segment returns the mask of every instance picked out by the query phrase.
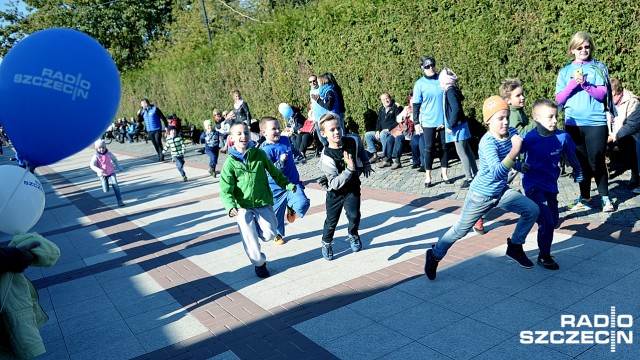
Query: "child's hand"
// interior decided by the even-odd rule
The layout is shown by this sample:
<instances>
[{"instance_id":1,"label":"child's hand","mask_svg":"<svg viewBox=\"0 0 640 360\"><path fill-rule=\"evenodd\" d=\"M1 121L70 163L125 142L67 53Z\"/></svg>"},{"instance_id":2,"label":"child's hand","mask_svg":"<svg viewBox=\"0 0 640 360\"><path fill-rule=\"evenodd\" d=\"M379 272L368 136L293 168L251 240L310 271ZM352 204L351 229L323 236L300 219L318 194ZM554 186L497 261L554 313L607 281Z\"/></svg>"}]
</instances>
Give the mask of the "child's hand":
<instances>
[{"instance_id":1,"label":"child's hand","mask_svg":"<svg viewBox=\"0 0 640 360\"><path fill-rule=\"evenodd\" d=\"M346 151L344 151L344 159L346 166L352 169L355 169L354 162L354 161L351 155Z\"/></svg>"},{"instance_id":2,"label":"child's hand","mask_svg":"<svg viewBox=\"0 0 640 360\"><path fill-rule=\"evenodd\" d=\"M527 163L524 163L524 161L521 165L520 171L521 173L525 173L530 169L531 165Z\"/></svg>"},{"instance_id":3,"label":"child's hand","mask_svg":"<svg viewBox=\"0 0 640 360\"><path fill-rule=\"evenodd\" d=\"M288 156L288 154L286 153L282 154L280 156L280 161L285 162L287 160Z\"/></svg>"},{"instance_id":4,"label":"child's hand","mask_svg":"<svg viewBox=\"0 0 640 360\"><path fill-rule=\"evenodd\" d=\"M229 212L229 215L230 217L234 217L238 215L238 210L236 208L232 208Z\"/></svg>"},{"instance_id":5,"label":"child's hand","mask_svg":"<svg viewBox=\"0 0 640 360\"><path fill-rule=\"evenodd\" d=\"M512 151L516 151L518 154L520 151L523 140L521 136L517 134L516 134L511 137L512 149Z\"/></svg>"},{"instance_id":6,"label":"child's hand","mask_svg":"<svg viewBox=\"0 0 640 360\"><path fill-rule=\"evenodd\" d=\"M371 166L372 165L365 165L363 171L363 175L366 177L364 178L368 178L374 171Z\"/></svg>"},{"instance_id":7,"label":"child's hand","mask_svg":"<svg viewBox=\"0 0 640 360\"><path fill-rule=\"evenodd\" d=\"M100 174L100 176L105 177L106 175L107 174L103 171L101 171Z\"/></svg>"}]
</instances>

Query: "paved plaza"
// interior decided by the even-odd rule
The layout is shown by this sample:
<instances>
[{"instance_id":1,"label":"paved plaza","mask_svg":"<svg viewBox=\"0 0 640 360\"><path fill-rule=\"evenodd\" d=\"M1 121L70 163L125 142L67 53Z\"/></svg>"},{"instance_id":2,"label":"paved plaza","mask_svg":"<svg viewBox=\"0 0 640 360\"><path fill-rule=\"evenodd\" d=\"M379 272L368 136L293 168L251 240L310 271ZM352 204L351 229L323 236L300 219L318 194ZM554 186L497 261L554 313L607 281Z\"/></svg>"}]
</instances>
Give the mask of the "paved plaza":
<instances>
[{"instance_id":1,"label":"paved plaza","mask_svg":"<svg viewBox=\"0 0 640 360\"><path fill-rule=\"evenodd\" d=\"M453 185L441 183L439 167L434 170L436 186L424 189L423 174L411 169L407 154L399 171L379 169L363 183L361 236L364 250L353 254L346 241L346 218L342 217L336 233L333 262L322 259L320 247L326 194L314 181L319 175L316 158L299 167L312 205L307 215L286 226L286 245L263 244L271 277L260 280L245 254L234 219L228 217L218 196L218 180L207 175L207 157L196 152L200 146L189 144L185 168L189 181L183 182L172 161L156 162L151 143L108 144L126 170L117 175L126 207L117 207L114 193L103 194L96 174L89 169L91 148L35 172L46 190L46 208L34 230L58 244L63 255L52 268L29 268L25 273L39 290L40 302L50 319L42 330L47 352L42 359L452 359L640 359L640 197L630 192L628 172L611 180L611 195L618 211L607 215L596 209L585 212L569 212L565 206L578 195L578 187L568 176L560 179L561 224L555 233L553 254L561 270L550 271L538 266L526 271L504 256L506 240L515 227L516 215L495 210L490 213L485 236L472 233L455 245L441 264L436 281L428 281L423 272L425 251L457 220L466 191L459 189L463 173L458 161L451 163ZM521 344L521 331L564 331L607 332L598 342ZM560 326L563 314L590 319L601 315L610 320L613 306L618 315L631 315L634 324L630 328L621 320L612 326L569 328ZM526 251L534 262L537 255L536 226L527 237ZM7 159L12 151L6 147L0 165L15 165ZM630 345L623 335L634 331ZM0 242L11 239L2 233Z\"/></svg>"}]
</instances>

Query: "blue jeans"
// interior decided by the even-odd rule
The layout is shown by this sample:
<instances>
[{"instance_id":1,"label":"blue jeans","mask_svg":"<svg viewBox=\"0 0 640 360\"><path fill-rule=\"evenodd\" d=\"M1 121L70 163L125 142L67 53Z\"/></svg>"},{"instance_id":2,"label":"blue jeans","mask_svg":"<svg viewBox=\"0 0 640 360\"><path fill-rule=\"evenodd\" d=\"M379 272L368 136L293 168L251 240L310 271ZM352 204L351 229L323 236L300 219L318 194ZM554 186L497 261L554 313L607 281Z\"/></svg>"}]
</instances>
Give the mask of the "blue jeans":
<instances>
[{"instance_id":1,"label":"blue jeans","mask_svg":"<svg viewBox=\"0 0 640 360\"><path fill-rule=\"evenodd\" d=\"M640 173L640 137L639 137L635 139L636 141L636 153L637 157L638 169L639 175Z\"/></svg>"},{"instance_id":2,"label":"blue jeans","mask_svg":"<svg viewBox=\"0 0 640 360\"><path fill-rule=\"evenodd\" d=\"M273 196L274 202L273 209L276 215L277 221L277 229L279 234L283 236L285 235L285 225L284 221L286 209L287 206L292 208L297 213L300 218L303 218L310 206L310 199L304 194L304 188L301 184L297 184L297 188L295 193L281 189L273 191Z\"/></svg>"},{"instance_id":3,"label":"blue jeans","mask_svg":"<svg viewBox=\"0 0 640 360\"><path fill-rule=\"evenodd\" d=\"M386 144L387 138L390 134L388 131L380 132L380 138L376 139L375 135L376 131L370 131L365 133L365 141L367 145L367 151L371 154L376 154L377 152L375 146L375 142L381 143L382 147L382 153L385 154Z\"/></svg>"},{"instance_id":4,"label":"blue jeans","mask_svg":"<svg viewBox=\"0 0 640 360\"><path fill-rule=\"evenodd\" d=\"M559 218L557 194L549 193L534 189L532 189L527 192L526 196L537 204L539 211L539 215L536 221L538 225L538 230L537 239L540 256L549 256L551 251L551 245L553 240L554 230L558 224Z\"/></svg>"},{"instance_id":5,"label":"blue jeans","mask_svg":"<svg viewBox=\"0 0 640 360\"><path fill-rule=\"evenodd\" d=\"M458 240L465 236L477 221L479 219L493 208L498 207L507 211L516 213L520 215L519 219L511 239L511 242L515 244L524 244L527 235L538 217L539 213L538 207L534 202L515 190L509 188L500 195L495 197L488 197L469 190L464 203L462 211L456 223L439 239L434 248L434 254L437 259L442 259L446 254L449 248Z\"/></svg>"},{"instance_id":6,"label":"blue jeans","mask_svg":"<svg viewBox=\"0 0 640 360\"><path fill-rule=\"evenodd\" d=\"M404 135L402 135L395 137L391 135L387 132L384 133L389 135L386 136L386 143L385 148L384 155L387 161L391 161L393 159L397 159L399 162L402 151L403 142L404 138ZM382 134L381 137L382 139Z\"/></svg>"},{"instance_id":7,"label":"blue jeans","mask_svg":"<svg viewBox=\"0 0 640 360\"><path fill-rule=\"evenodd\" d=\"M173 156L173 160L175 161L176 165L177 168L181 175L181 176L185 177L185 173L183 169L185 161L183 156Z\"/></svg>"},{"instance_id":8,"label":"blue jeans","mask_svg":"<svg viewBox=\"0 0 640 360\"><path fill-rule=\"evenodd\" d=\"M108 176L104 176L100 177L101 181L102 187L103 192L106 193L109 191L109 187L113 188L114 192L114 193L119 204L122 203L121 193L119 187L117 180L116 174L114 173Z\"/></svg>"},{"instance_id":9,"label":"blue jeans","mask_svg":"<svg viewBox=\"0 0 640 360\"><path fill-rule=\"evenodd\" d=\"M207 145L205 145L205 153L208 155L209 159L209 167L215 169L217 162L219 154L220 147L218 146L210 147Z\"/></svg>"},{"instance_id":10,"label":"blue jeans","mask_svg":"<svg viewBox=\"0 0 640 360\"><path fill-rule=\"evenodd\" d=\"M411 145L412 161L412 165L419 165L423 168L425 166L424 155L424 145L423 134L417 135L413 134L411 138L410 147Z\"/></svg>"}]
</instances>

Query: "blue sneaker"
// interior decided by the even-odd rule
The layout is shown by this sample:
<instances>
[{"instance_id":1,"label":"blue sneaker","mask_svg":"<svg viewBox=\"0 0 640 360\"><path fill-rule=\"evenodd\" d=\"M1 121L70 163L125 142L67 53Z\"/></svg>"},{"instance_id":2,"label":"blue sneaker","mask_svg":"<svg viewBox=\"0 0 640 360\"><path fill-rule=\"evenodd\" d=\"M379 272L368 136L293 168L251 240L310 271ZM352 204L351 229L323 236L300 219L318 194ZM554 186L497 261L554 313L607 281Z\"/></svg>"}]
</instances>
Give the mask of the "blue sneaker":
<instances>
[{"instance_id":1,"label":"blue sneaker","mask_svg":"<svg viewBox=\"0 0 640 360\"><path fill-rule=\"evenodd\" d=\"M350 243L350 246L353 252L357 252L361 250L362 248L362 244L360 239L359 236L354 236L350 235L347 239Z\"/></svg>"},{"instance_id":2,"label":"blue sneaker","mask_svg":"<svg viewBox=\"0 0 640 360\"><path fill-rule=\"evenodd\" d=\"M325 243L326 242L322 241L322 254L325 260L332 260L333 258L333 253L331 243Z\"/></svg>"}]
</instances>

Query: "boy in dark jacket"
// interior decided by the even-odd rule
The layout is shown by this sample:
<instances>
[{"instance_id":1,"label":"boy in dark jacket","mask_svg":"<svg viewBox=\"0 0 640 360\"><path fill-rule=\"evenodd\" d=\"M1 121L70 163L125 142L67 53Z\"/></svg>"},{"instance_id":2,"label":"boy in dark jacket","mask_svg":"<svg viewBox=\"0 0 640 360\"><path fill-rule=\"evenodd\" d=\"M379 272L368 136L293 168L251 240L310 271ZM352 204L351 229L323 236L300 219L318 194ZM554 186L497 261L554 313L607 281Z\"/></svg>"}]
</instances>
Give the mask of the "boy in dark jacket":
<instances>
[{"instance_id":1,"label":"boy in dark jacket","mask_svg":"<svg viewBox=\"0 0 640 360\"><path fill-rule=\"evenodd\" d=\"M358 232L361 216L360 210L361 198L359 173L363 173L367 178L371 171L368 156L359 138L351 135L343 136L340 126L340 119L338 115L330 112L320 117L319 124L322 134L328 141L328 146L323 149L321 157L320 167L326 177L326 187L327 191L326 200L326 219L324 225L322 240L322 256L327 260L333 260L332 243L336 227L341 213L344 207L349 223L348 228L350 246L353 252L361 251L362 245Z\"/></svg>"}]
</instances>

